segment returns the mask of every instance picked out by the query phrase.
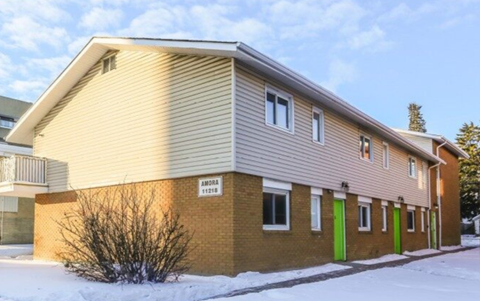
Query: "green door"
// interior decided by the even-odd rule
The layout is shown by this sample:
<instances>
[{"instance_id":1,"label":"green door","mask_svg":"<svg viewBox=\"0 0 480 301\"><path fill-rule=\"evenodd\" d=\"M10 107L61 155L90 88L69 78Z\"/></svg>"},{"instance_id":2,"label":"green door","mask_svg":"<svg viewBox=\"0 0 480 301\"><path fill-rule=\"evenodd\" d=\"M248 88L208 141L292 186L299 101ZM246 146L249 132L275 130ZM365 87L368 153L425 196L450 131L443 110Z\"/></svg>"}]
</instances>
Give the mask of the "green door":
<instances>
[{"instance_id":1,"label":"green door","mask_svg":"<svg viewBox=\"0 0 480 301\"><path fill-rule=\"evenodd\" d=\"M431 245L432 249L437 249L437 244L436 227L436 216L435 212L432 211L431 214L431 226L430 224L431 232Z\"/></svg>"},{"instance_id":2,"label":"green door","mask_svg":"<svg viewBox=\"0 0 480 301\"><path fill-rule=\"evenodd\" d=\"M334 260L341 261L346 261L345 248L345 213L344 200L334 200Z\"/></svg>"},{"instance_id":3,"label":"green door","mask_svg":"<svg viewBox=\"0 0 480 301\"><path fill-rule=\"evenodd\" d=\"M401 244L401 219L400 208L394 208L394 251L397 255L402 253Z\"/></svg>"}]
</instances>

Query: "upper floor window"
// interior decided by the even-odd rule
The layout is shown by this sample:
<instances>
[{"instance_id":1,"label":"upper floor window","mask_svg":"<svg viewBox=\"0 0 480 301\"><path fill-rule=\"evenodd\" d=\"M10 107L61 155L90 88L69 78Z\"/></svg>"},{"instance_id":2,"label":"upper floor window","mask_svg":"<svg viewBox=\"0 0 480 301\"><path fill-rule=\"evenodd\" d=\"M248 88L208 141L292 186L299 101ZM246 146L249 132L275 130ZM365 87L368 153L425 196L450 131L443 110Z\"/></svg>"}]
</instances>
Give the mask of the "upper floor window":
<instances>
[{"instance_id":1,"label":"upper floor window","mask_svg":"<svg viewBox=\"0 0 480 301\"><path fill-rule=\"evenodd\" d=\"M293 132L293 98L289 95L279 91L273 89L267 88L266 95L266 121L267 125L271 125L287 131Z\"/></svg>"},{"instance_id":2,"label":"upper floor window","mask_svg":"<svg viewBox=\"0 0 480 301\"><path fill-rule=\"evenodd\" d=\"M383 143L383 167L386 169L390 168L389 167L389 147L388 143L384 142Z\"/></svg>"},{"instance_id":3,"label":"upper floor window","mask_svg":"<svg viewBox=\"0 0 480 301\"><path fill-rule=\"evenodd\" d=\"M412 157L409 157L408 162L408 173L409 177L416 178L417 176L417 167L416 158Z\"/></svg>"},{"instance_id":4,"label":"upper floor window","mask_svg":"<svg viewBox=\"0 0 480 301\"><path fill-rule=\"evenodd\" d=\"M313 108L312 119L312 126L313 140L321 144L324 144L324 115L323 111L317 108Z\"/></svg>"},{"instance_id":5,"label":"upper floor window","mask_svg":"<svg viewBox=\"0 0 480 301\"><path fill-rule=\"evenodd\" d=\"M116 69L116 56L114 55L103 60L103 74L115 69Z\"/></svg>"},{"instance_id":6,"label":"upper floor window","mask_svg":"<svg viewBox=\"0 0 480 301\"><path fill-rule=\"evenodd\" d=\"M361 133L359 142L360 152L360 157L366 160L373 162L372 142L372 138L369 136L362 134Z\"/></svg>"},{"instance_id":7,"label":"upper floor window","mask_svg":"<svg viewBox=\"0 0 480 301\"><path fill-rule=\"evenodd\" d=\"M15 120L12 118L8 117L0 116L0 127L11 129L13 128L15 124Z\"/></svg>"}]
</instances>

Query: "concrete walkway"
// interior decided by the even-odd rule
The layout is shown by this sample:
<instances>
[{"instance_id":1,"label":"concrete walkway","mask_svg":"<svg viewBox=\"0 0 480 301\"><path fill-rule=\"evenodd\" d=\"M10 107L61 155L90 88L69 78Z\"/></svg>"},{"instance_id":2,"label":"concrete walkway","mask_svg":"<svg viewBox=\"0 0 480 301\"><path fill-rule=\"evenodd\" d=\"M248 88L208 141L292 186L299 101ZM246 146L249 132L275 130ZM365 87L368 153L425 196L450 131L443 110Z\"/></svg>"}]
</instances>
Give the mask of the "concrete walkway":
<instances>
[{"instance_id":1,"label":"concrete walkway","mask_svg":"<svg viewBox=\"0 0 480 301\"><path fill-rule=\"evenodd\" d=\"M412 262L424 259L443 255L465 251L474 248L472 247L466 247L450 251L442 251L438 253L420 256L408 256L409 258L399 260L368 265L350 262L334 262L337 264L343 265L351 267L350 269L336 271L290 280L253 287L236 290L228 293L208 298L208 299L212 299L232 297L252 293L256 293L267 290L292 287L298 285L324 281L360 273L367 271L391 267L401 266Z\"/></svg>"}]
</instances>

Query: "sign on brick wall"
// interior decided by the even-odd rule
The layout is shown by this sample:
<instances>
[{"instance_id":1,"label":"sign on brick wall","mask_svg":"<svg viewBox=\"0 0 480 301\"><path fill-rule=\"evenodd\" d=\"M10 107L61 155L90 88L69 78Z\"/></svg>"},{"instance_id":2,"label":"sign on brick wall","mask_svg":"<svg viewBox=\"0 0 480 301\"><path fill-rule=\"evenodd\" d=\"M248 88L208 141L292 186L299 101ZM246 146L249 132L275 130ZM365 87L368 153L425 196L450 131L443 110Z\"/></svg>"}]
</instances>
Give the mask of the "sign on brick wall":
<instances>
[{"instance_id":1,"label":"sign on brick wall","mask_svg":"<svg viewBox=\"0 0 480 301\"><path fill-rule=\"evenodd\" d=\"M220 177L216 177L206 178L199 179L198 188L198 193L199 197L216 196L221 196L223 193L223 179L220 175Z\"/></svg>"}]
</instances>

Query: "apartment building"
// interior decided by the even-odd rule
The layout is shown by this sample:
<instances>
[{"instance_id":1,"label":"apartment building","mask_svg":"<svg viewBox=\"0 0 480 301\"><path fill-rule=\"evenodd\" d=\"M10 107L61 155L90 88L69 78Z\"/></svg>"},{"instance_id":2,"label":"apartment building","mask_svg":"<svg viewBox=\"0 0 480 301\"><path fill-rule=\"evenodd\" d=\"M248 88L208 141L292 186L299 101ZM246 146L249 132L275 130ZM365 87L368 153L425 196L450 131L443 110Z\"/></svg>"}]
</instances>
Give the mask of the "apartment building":
<instances>
[{"instance_id":1,"label":"apartment building","mask_svg":"<svg viewBox=\"0 0 480 301\"><path fill-rule=\"evenodd\" d=\"M192 242L195 248L191 256L194 273L232 275L249 270L264 271L311 266L333 261L363 259L429 247L429 232L426 225L430 211L428 170L443 160L304 77L242 43L230 42L99 37L92 39L17 124L6 140L14 143L24 143L33 138L34 161L28 188L21 182L11 182L8 194L27 193L36 198L34 257L41 259L58 259L57 253L61 248L56 220L75 207L75 195L71 189L90 189L135 183L159 193L158 205L167 204L179 211L184 225L195 233Z\"/></svg>"},{"instance_id":2,"label":"apartment building","mask_svg":"<svg viewBox=\"0 0 480 301\"><path fill-rule=\"evenodd\" d=\"M422 133L404 130L394 129L401 135L415 143L421 147L442 159L444 162L431 167L429 174L431 180L430 205L431 213L429 226L432 228L431 244L433 248L439 248L443 246L461 245L461 222L460 199L459 174L459 158L469 158L468 154L458 147L457 145L441 135L429 133Z\"/></svg>"},{"instance_id":3,"label":"apartment building","mask_svg":"<svg viewBox=\"0 0 480 301\"><path fill-rule=\"evenodd\" d=\"M19 197L16 195L5 196L0 193L0 244L25 243L33 243L33 237L34 198L29 198ZM27 157L32 155L31 141L25 145L11 144L6 142L4 139L8 134L20 117L31 107L31 103L26 102L2 96L0 96L0 188L15 176L12 172L12 167L15 162L16 158Z\"/></svg>"}]
</instances>

